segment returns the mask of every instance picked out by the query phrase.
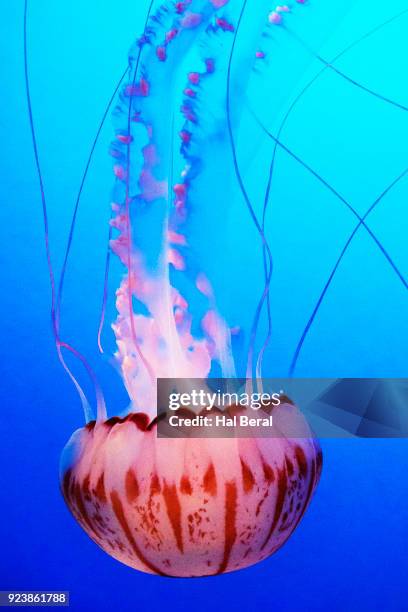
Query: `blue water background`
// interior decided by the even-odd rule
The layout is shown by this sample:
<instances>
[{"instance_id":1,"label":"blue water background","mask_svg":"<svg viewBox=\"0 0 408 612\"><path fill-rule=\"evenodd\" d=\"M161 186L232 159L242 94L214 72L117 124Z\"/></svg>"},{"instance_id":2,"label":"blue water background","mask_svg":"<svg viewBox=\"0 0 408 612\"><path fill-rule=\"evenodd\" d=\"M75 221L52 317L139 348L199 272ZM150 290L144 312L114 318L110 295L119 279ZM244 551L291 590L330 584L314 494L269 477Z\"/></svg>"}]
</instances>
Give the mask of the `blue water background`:
<instances>
[{"instance_id":1,"label":"blue water background","mask_svg":"<svg viewBox=\"0 0 408 612\"><path fill-rule=\"evenodd\" d=\"M0 589L70 589L73 610L196 609L255 610L407 610L407 441L322 441L326 461L319 490L299 529L281 551L270 559L243 572L201 580L172 580L140 574L113 560L97 548L74 521L65 506L58 488L58 456L71 433L83 423L79 400L56 359L49 321L50 291L47 273L38 183L33 160L24 88L23 55L23 2L0 2L0 95L2 236L1 245L1 310L0 529ZM57 271L62 259L72 208L90 146L106 103L125 66L129 46L142 29L147 0L58 3L40 0L29 4L29 55L33 107L50 216L51 247ZM408 166L408 113L359 90L335 74L326 72L298 105L282 135L282 141L318 172L363 214L380 193ZM406 376L408 353L407 291L365 231L360 229L333 282L304 346L296 374L308 376ZM285 375L303 329L342 246L356 222L348 210L292 158L278 154L270 227L276 270L273 289L274 337L268 364L271 374ZM66 288L63 326L68 338L90 358L106 386L109 407L124 406L127 398L108 362L97 358L95 335L100 304L112 182L111 162L106 152L113 132L108 121L96 150L84 192ZM360 44L342 58L337 66L357 81L402 104L408 105L406 15ZM388 251L403 275L408 276L407 211L408 180L403 180L384 199L369 219L370 227ZM407 7L405 2L360 1L320 52L329 59L373 27ZM230 282L248 291L239 308L244 313L252 312L254 290L261 287L261 271L252 267L253 237L245 216L236 226L248 255L239 267L228 271ZM260 96L255 103L267 124L270 102ZM271 154L271 143L262 143L265 154ZM309 75L315 74L318 65L311 63Z\"/></svg>"}]
</instances>

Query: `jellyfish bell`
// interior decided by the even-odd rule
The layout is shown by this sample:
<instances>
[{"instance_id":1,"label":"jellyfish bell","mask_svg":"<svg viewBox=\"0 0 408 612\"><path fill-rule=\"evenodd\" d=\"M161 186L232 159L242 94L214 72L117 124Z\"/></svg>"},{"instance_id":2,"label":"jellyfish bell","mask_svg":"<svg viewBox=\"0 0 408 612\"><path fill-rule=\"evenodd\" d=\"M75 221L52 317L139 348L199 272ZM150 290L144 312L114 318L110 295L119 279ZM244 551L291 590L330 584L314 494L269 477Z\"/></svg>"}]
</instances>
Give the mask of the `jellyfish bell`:
<instances>
[{"instance_id":1,"label":"jellyfish bell","mask_svg":"<svg viewBox=\"0 0 408 612\"><path fill-rule=\"evenodd\" d=\"M220 257L209 257L209 252L226 255L225 238L220 229L228 215L237 220L227 206L246 200L253 219L257 220L239 175L233 132L239 127L249 72L255 61L257 46L271 9L269 1L257 0L250 7L255 8L233 64L232 60L245 2L222 0L193 0L179 3L167 2L151 21L131 53L128 82L123 87L114 114L116 138L112 146L114 181L111 249L125 270L116 293L117 316L112 326L116 344L115 359L131 402L126 416L107 418L103 403L99 401L97 418L75 432L62 453L60 475L62 492L70 511L89 536L110 555L137 570L160 575L188 577L221 574L250 566L274 553L288 538L300 521L319 482L322 460L319 446L300 411L287 400L270 409L280 436L266 438L255 428L251 436L187 438L161 438L157 436L156 383L158 378L207 379L216 371L224 377L235 377L236 367L231 345L242 321L226 322L224 296L235 292L225 287L225 274L219 274ZM249 347L248 356L250 378L253 373L254 346ZM258 222L261 246L268 244ZM291 14L278 7L278 15ZM292 436L295 429L303 435Z\"/></svg>"},{"instance_id":2,"label":"jellyfish bell","mask_svg":"<svg viewBox=\"0 0 408 612\"><path fill-rule=\"evenodd\" d=\"M181 577L206 576L225 573L248 567L268 557L283 545L297 526L308 506L319 480L322 462L322 455L318 444L305 423L305 438L292 439L284 437L284 431L294 419L303 419L295 407L286 402L274 409L274 417L282 428L282 437L270 438L257 437L237 438L192 438L166 439L157 437L157 422L144 413L132 413L123 418L112 418L103 422L92 422L74 434L63 452L61 464L61 487L66 502L75 518L91 538L112 557L140 571L166 576Z\"/></svg>"}]
</instances>

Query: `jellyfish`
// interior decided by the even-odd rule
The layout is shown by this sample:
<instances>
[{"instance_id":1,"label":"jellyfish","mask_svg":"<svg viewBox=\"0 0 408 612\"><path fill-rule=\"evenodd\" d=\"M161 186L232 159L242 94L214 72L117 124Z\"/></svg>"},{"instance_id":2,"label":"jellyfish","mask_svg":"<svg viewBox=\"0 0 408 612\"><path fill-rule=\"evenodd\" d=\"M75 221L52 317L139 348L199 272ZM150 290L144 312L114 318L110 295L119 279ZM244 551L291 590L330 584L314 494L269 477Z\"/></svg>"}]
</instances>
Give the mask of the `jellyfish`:
<instances>
[{"instance_id":1,"label":"jellyfish","mask_svg":"<svg viewBox=\"0 0 408 612\"><path fill-rule=\"evenodd\" d=\"M262 373L261 360L256 354L256 335L260 311L267 302L271 269L270 246L247 193L237 157L237 144L252 71L267 55L268 39L281 35L287 19L301 19L308 6L303 0L271 9L269 0L185 0L181 2L166 1L156 12L152 9L144 32L131 49L126 81L122 86L113 115L115 137L111 147L115 183L113 187L110 248L124 270L115 294L117 316L111 325L116 344L114 359L130 399L127 413L108 418L103 400L98 393L97 416L72 435L62 454L60 472L62 494L73 516L94 542L115 559L140 571L169 577L198 577L225 573L251 566L276 552L286 541L302 519L318 484L322 467L322 454L318 443L299 410L287 397L271 411L281 435L272 439L260 436L224 438L161 438L157 437L156 384L159 378L183 379L234 378L242 367L234 356L234 345L241 321L228 321L226 303L234 289L220 271L224 258L233 258L237 245L227 245L222 228L227 219L236 224L244 212L254 226L265 257L265 283L251 330L245 372L249 380ZM294 424L304 433L301 437L291 438ZM250 243L239 248L251 250Z\"/></svg>"}]
</instances>

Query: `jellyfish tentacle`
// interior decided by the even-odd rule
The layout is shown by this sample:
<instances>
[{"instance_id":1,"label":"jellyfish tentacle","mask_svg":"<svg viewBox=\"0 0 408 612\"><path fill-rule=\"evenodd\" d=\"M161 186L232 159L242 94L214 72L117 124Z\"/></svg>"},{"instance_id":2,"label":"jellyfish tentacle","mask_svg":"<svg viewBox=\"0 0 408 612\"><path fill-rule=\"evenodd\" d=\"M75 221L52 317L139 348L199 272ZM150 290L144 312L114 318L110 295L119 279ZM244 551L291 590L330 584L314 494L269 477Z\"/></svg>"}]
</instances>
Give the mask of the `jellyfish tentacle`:
<instances>
[{"instance_id":1,"label":"jellyfish tentacle","mask_svg":"<svg viewBox=\"0 0 408 612\"><path fill-rule=\"evenodd\" d=\"M356 46L396 20L402 17L408 13L408 9L404 9L371 29L362 36L356 39L343 49L331 60L304 86L291 103L285 113L280 124L277 132L275 144L273 149L269 168L267 184L265 192L262 215L263 223L265 223L266 215L269 202L274 170L276 154L278 146L278 141L285 126L292 112L303 96L321 76L324 72L344 55ZM263 356L267 348L271 335L271 327L268 326L267 334L260 352ZM260 54L260 59L264 59L264 54ZM270 311L268 311L268 320L270 320Z\"/></svg>"},{"instance_id":2,"label":"jellyfish tentacle","mask_svg":"<svg viewBox=\"0 0 408 612\"><path fill-rule=\"evenodd\" d=\"M407 282L404 276L400 271L386 249L365 221L369 213L361 216L359 214L354 208L333 186L283 143L272 135L257 117L254 113L252 113L256 121L263 130L280 148L301 165L322 184L339 200L352 212L359 222L359 227L363 226L375 243L401 281L406 289L408 286ZM405 169L400 176L396 179L397 181L405 175ZM370 207L369 211L371 212L372 208Z\"/></svg>"},{"instance_id":3,"label":"jellyfish tentacle","mask_svg":"<svg viewBox=\"0 0 408 612\"><path fill-rule=\"evenodd\" d=\"M125 223L127 239L126 257L127 275L127 292L128 312L132 339L138 355L152 383L154 379L154 374L150 362L145 356L143 351L136 336L135 319L133 311L133 295L131 265L131 248L132 244L131 240L130 217L130 205L129 188L131 165L131 150L130 145L132 140L131 133L131 123L132 99L129 95L129 102L127 112L127 135L122 139L126 148L125 177ZM143 43L139 43L139 47L133 71L133 78L131 84L131 88L135 87L136 80L143 47ZM148 15L150 15L151 3Z\"/></svg>"},{"instance_id":4,"label":"jellyfish tentacle","mask_svg":"<svg viewBox=\"0 0 408 612\"><path fill-rule=\"evenodd\" d=\"M72 245L80 202L87 177L92 160L99 138L107 117L121 85L128 71L128 67L120 78L115 87L105 108L93 140L91 146L78 190L73 210L69 232L59 279L56 306L56 312L57 322L60 318L61 304L63 293L65 277L67 269L69 257Z\"/></svg>"},{"instance_id":5,"label":"jellyfish tentacle","mask_svg":"<svg viewBox=\"0 0 408 612\"><path fill-rule=\"evenodd\" d=\"M232 199L232 177L229 171L229 145L226 135L226 126L224 114L226 91L222 77L225 67L225 51L231 44L231 34L235 29L237 5L227 5L222 12L213 19L199 41L200 54L199 65L188 72L181 105L181 114L184 121L180 133L181 146L180 151L184 164L178 182L173 186L174 207L169 219L170 241L172 252L176 252L176 258L182 253L184 264L183 272L188 274L192 281L193 291L199 290L207 301L201 319L203 330L211 346L211 356L219 362L223 377L235 376L235 368L232 356L230 332L222 316L222 307L214 297L219 293L214 287L214 268L208 264L205 273L195 264L196 260L206 260L205 253L209 247L216 252L222 252L225 240L221 232L213 232L225 221L228 214L228 200ZM208 185L212 186L210 199L208 195ZM189 249L184 248L188 234ZM216 186L222 183L222 192ZM177 284L177 271L174 275Z\"/></svg>"},{"instance_id":6,"label":"jellyfish tentacle","mask_svg":"<svg viewBox=\"0 0 408 612\"><path fill-rule=\"evenodd\" d=\"M394 187L404 178L408 175L408 168L407 168L394 179L373 203L353 230L349 236L336 261L322 290L310 316L298 342L290 366L290 377L294 374L301 350L326 294L331 284L339 266L355 236L360 228L364 224L364 220L369 215L388 193ZM392 263L393 267L400 279L406 289L408 289L408 283L399 271L397 267Z\"/></svg>"},{"instance_id":7,"label":"jellyfish tentacle","mask_svg":"<svg viewBox=\"0 0 408 612\"><path fill-rule=\"evenodd\" d=\"M250 336L247 365L247 378L252 378L254 366L254 357L257 334L261 315L265 302L267 306L267 311L268 325L266 337L257 357L255 365L255 373L257 378L260 379L262 375L262 362L264 353L271 336L270 290L273 267L273 259L271 250L265 235L265 214L262 215L261 221L258 219L245 187L239 167L234 139L234 131L232 127L230 101L230 86L232 57L231 53L228 71L227 83L228 91L227 115L228 119L231 145L233 153L235 171L240 188L253 222L261 238L264 274L265 278L265 284L254 315ZM288 15L292 14L298 7L290 7L287 5L278 5L268 16L269 27L281 26ZM264 53L258 51L253 55L258 59L264 59ZM240 17L242 21L243 11ZM243 10L246 8L244 3Z\"/></svg>"},{"instance_id":8,"label":"jellyfish tentacle","mask_svg":"<svg viewBox=\"0 0 408 612\"><path fill-rule=\"evenodd\" d=\"M383 22L353 42L345 48L334 58L329 62L320 58L325 64L325 66L308 85L307 88L328 68L333 68L333 63L359 43L394 21L407 13L408 9L406 9ZM267 312L268 322L267 335L259 352L257 364L257 377L261 377L261 364L263 356L271 337L271 332L270 295L268 291L267 302ZM271 182L270 178L273 173L273 166L274 158L272 158L271 166L272 172L269 173L268 182L265 192L264 203L262 214L262 227L265 228L265 222L267 206L265 206L265 202L269 202L269 195L271 187ZM98 345L101 350L101 332L103 327L104 321L105 300L107 292L106 281L104 287L100 322L98 330ZM186 87L189 97L196 95L191 87ZM264 59L266 54L258 50L257 55L257 59ZM130 68L127 67L119 82L120 84ZM352 82L358 87L365 88L362 84L353 80ZM105 282L107 278L107 271L105 267ZM104 114L105 121L109 106ZM266 264L265 254L264 256L264 269ZM105 261L109 262L108 254ZM301 92L300 97L306 90L306 89ZM378 94L378 97L382 98L382 94ZM118 84L114 87L116 92ZM282 123L285 123L285 116ZM347 78L347 75L342 75ZM371 90L366 90L370 93ZM110 253L110 246L108 250ZM391 100L391 103L395 102Z\"/></svg>"},{"instance_id":9,"label":"jellyfish tentacle","mask_svg":"<svg viewBox=\"0 0 408 612\"><path fill-rule=\"evenodd\" d=\"M233 158L233 165L239 186L251 218L258 232L261 239L263 248L267 258L270 271L265 281L264 289L256 310L251 328L247 364L247 371L246 375L248 379L252 379L253 375L253 365L256 334L260 317L264 302L269 292L271 276L272 262L272 254L263 229L259 222L249 197L243 181L239 167L234 134L231 109L231 85L232 63L238 33L247 4L247 0L245 0L240 14L236 30L234 34L234 39L229 58L227 72L227 89L226 110L228 131Z\"/></svg>"},{"instance_id":10,"label":"jellyfish tentacle","mask_svg":"<svg viewBox=\"0 0 408 612\"><path fill-rule=\"evenodd\" d=\"M41 167L31 100L28 60L28 0L25 0L24 6L23 23L24 66L25 87L30 130L36 169L40 189L46 257L51 290L51 319L53 335L58 358L62 366L74 385L78 393L82 406L86 422L92 418L93 414L88 400L79 382L67 364L61 352L61 347L69 350L84 366L91 380L95 390L98 420L106 419L106 408L103 393L93 370L84 356L71 345L61 341L57 306L58 302L54 270L49 240L48 206L45 194L45 189Z\"/></svg>"},{"instance_id":11,"label":"jellyfish tentacle","mask_svg":"<svg viewBox=\"0 0 408 612\"><path fill-rule=\"evenodd\" d=\"M221 77L227 73L230 52L236 35L237 23L241 10L238 5L228 6L209 27L200 42L200 54L204 67L191 70L188 74L181 110L185 120L181 133L182 144L181 151L186 163L181 174L181 180L173 188L175 195L175 210L170 221L172 230L177 236L180 228L185 230L191 243L192 257L186 256L186 265L192 275L196 277L198 286L208 283L208 278L201 278L201 271L196 269L193 262L202 251L201 260L210 243L212 251L220 253L225 249L221 232L214 232L214 228L226 224L229 213L228 202L240 197L233 164L229 130L225 111L227 100L227 88ZM230 91L234 91L234 104L229 115L234 131L238 130L245 98L244 93L256 56L256 49L264 27L261 19L257 19L256 27L249 18L248 23L250 30L246 33L238 51L240 55L229 73ZM218 353L223 354L220 360L223 376L231 376L233 361L229 358L230 348L229 332L226 328L219 338L214 338ZM210 311L215 312L215 305L211 298L215 293L218 298L218 311L223 311L223 305L219 298L222 293L207 286L202 292L210 299ZM262 1L257 3L254 13L258 16L263 13L267 15L269 4ZM214 185L209 199L207 190L208 185ZM208 276L214 276L215 265ZM222 184L222 189L216 188Z\"/></svg>"},{"instance_id":12,"label":"jellyfish tentacle","mask_svg":"<svg viewBox=\"0 0 408 612\"><path fill-rule=\"evenodd\" d=\"M286 28L287 32L313 57L319 61L326 68L332 71L345 80L360 89L384 102L404 111L408 111L408 107L407 106L392 99L368 87L345 73L332 64L334 62L327 61L306 42L293 31L289 28Z\"/></svg>"},{"instance_id":13,"label":"jellyfish tentacle","mask_svg":"<svg viewBox=\"0 0 408 612\"><path fill-rule=\"evenodd\" d=\"M266 335L258 353L255 365L255 374L257 379L261 381L262 375L262 367L264 355L272 335L272 323L271 310L270 289L273 271L273 256L268 244L264 242L262 245L262 257L265 283L264 288L257 306L252 325L249 356L248 361L247 376L253 372L253 367L254 353L259 323L265 303L266 304L267 324ZM298 7L285 5L278 5L274 10L270 12L268 17L269 27L273 28L276 26L282 27L286 30L286 19L296 11ZM266 210L265 201L269 200L270 183L267 186L261 218L259 223L261 235L265 236L265 230ZM266 57L263 51L256 52L256 58L262 60ZM297 3L303 5L303 2ZM269 34L265 36L268 38Z\"/></svg>"},{"instance_id":14,"label":"jellyfish tentacle","mask_svg":"<svg viewBox=\"0 0 408 612\"><path fill-rule=\"evenodd\" d=\"M374 209L391 189L408 174L408 169L403 170L380 195L369 208L363 216L358 215L351 206L337 190L285 145L270 133L252 110L250 109L251 114L266 134L283 150L299 163L327 188L357 216L358 222L348 239L327 282L319 300L309 320L310 324L307 325L298 344L295 354L290 367L290 375L292 377L299 353L312 322L315 317L326 292L330 285L338 266L340 263L359 228L363 226L374 240L376 244L405 288L408 289L408 285L407 281L388 252L365 222L367 218Z\"/></svg>"},{"instance_id":15,"label":"jellyfish tentacle","mask_svg":"<svg viewBox=\"0 0 408 612\"><path fill-rule=\"evenodd\" d=\"M82 354L70 345L59 340L57 347L58 354L61 355L61 349L66 349L78 359L82 363L90 378L93 384L95 389L97 408L97 421L100 422L104 421L107 417L106 405L102 391L97 378L93 370L89 365L86 359L82 355ZM63 366L76 388L83 404L86 422L90 421L94 418L89 404L79 384L63 360Z\"/></svg>"},{"instance_id":16,"label":"jellyfish tentacle","mask_svg":"<svg viewBox=\"0 0 408 612\"><path fill-rule=\"evenodd\" d=\"M114 325L118 348L117 357L121 364L128 391L133 401L143 402L143 409L150 410L154 404L152 379L160 375L182 376L191 370L192 363L204 376L208 369L209 357L204 343L193 339L187 326L180 334L175 319L175 309L181 304L186 305L182 295L173 288L169 280L168 240L169 218L169 189L172 171L174 99L181 67L193 44L205 29L215 10L215 4L206 0L197 0L180 7L166 2L152 18L138 46L141 47L140 70L135 70L133 80L122 89L120 100L115 112L117 141L112 149L115 159L114 171L118 180L114 196L114 217L111 223L120 234L111 241L111 247L127 269L127 274L117 292L118 317ZM142 354L148 363L151 376L147 379L138 365ZM170 101L168 112L162 113L163 98ZM142 155L137 154L134 143L142 144ZM134 67L135 51L131 52L131 63ZM133 354L140 343L142 349Z\"/></svg>"},{"instance_id":17,"label":"jellyfish tentacle","mask_svg":"<svg viewBox=\"0 0 408 612\"><path fill-rule=\"evenodd\" d=\"M369 94L388 104L397 108L404 111L408 111L408 107L362 84L356 80L347 75L335 67L329 64L322 58L318 56L318 59L334 72L353 85L359 88Z\"/></svg>"},{"instance_id":18,"label":"jellyfish tentacle","mask_svg":"<svg viewBox=\"0 0 408 612\"><path fill-rule=\"evenodd\" d=\"M106 311L108 299L108 289L111 253L110 243L113 235L113 229L111 224L109 221L108 237L105 258L104 273L104 277L102 295L102 299L99 320L97 335L97 342L98 348L101 354L105 353L102 343L102 335L105 322L106 315ZM112 219L112 213L111 215L110 222Z\"/></svg>"}]
</instances>

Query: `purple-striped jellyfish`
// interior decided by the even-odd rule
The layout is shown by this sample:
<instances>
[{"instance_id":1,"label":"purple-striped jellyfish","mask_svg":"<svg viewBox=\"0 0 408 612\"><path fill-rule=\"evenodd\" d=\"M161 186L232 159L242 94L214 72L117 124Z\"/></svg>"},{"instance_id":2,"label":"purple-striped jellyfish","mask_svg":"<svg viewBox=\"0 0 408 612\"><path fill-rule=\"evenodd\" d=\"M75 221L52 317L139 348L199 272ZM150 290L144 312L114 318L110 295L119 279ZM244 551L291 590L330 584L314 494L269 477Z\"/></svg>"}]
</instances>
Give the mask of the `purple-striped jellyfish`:
<instances>
[{"instance_id":1,"label":"purple-striped jellyfish","mask_svg":"<svg viewBox=\"0 0 408 612\"><path fill-rule=\"evenodd\" d=\"M61 486L68 508L90 537L111 556L140 571L161 575L184 577L213 575L245 568L267 557L281 547L300 522L318 483L322 466L319 446L299 411L287 400L273 409L274 423L282 435L274 438L165 439L156 437L156 378L208 378L214 371L228 378L236 375L230 328L222 311L222 294L234 289L212 281L223 254L223 233L210 228L220 228L244 190L236 158L235 142L253 64L266 56L259 43L272 28L280 28L295 12L300 20L304 1L271 9L269 0L224 0L187 0L165 3L148 21L145 31L131 51L128 78L121 91L114 115L116 139L112 146L115 180L113 204L111 249L126 269L116 293L117 317L112 326L117 346L115 357L131 402L128 415L107 419L103 401L99 401L97 419L74 433L64 450L61 463ZM290 435L294 422L305 436L291 440ZM255 358L250 349L249 362Z\"/></svg>"}]
</instances>

